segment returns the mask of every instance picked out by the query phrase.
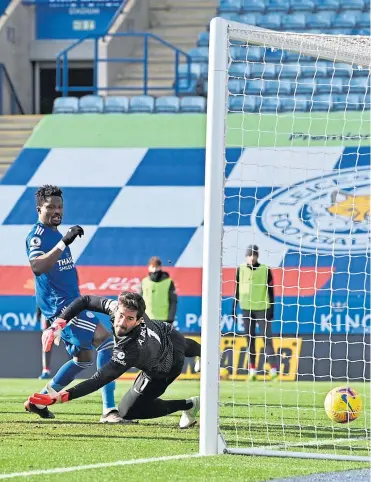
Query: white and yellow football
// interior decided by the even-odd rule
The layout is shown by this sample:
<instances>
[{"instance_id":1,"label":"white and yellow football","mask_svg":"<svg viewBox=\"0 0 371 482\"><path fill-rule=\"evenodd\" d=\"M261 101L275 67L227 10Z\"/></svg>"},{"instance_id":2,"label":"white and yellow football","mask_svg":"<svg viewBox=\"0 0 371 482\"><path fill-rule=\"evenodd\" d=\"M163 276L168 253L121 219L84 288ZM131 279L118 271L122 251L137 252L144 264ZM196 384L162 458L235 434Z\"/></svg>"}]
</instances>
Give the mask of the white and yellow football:
<instances>
[{"instance_id":1,"label":"white and yellow football","mask_svg":"<svg viewBox=\"0 0 371 482\"><path fill-rule=\"evenodd\" d=\"M343 386L343 387L334 388L326 396L324 404L326 415L333 421L339 423L348 423L357 419L362 410L362 400L358 393L352 388Z\"/></svg>"}]
</instances>

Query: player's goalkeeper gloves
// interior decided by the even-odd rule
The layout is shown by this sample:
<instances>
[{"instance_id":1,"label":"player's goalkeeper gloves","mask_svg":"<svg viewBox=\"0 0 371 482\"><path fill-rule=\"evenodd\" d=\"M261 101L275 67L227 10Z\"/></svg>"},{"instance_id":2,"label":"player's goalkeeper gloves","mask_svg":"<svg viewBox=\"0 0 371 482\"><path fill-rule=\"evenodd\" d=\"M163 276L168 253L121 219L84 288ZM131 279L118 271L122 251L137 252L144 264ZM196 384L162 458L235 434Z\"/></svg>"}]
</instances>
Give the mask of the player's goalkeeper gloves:
<instances>
[{"instance_id":1,"label":"player's goalkeeper gloves","mask_svg":"<svg viewBox=\"0 0 371 482\"><path fill-rule=\"evenodd\" d=\"M71 244L76 238L78 235L80 238L84 235L84 231L82 227L78 225L77 225L70 227L66 234L64 235L62 239L63 243L67 246Z\"/></svg>"},{"instance_id":2,"label":"player's goalkeeper gloves","mask_svg":"<svg viewBox=\"0 0 371 482\"><path fill-rule=\"evenodd\" d=\"M45 330L42 335L42 347L44 352L48 352L52 349L53 341L57 345L59 345L62 331L67 323L65 319L58 318L52 323L51 327Z\"/></svg>"},{"instance_id":3,"label":"player's goalkeeper gloves","mask_svg":"<svg viewBox=\"0 0 371 482\"><path fill-rule=\"evenodd\" d=\"M65 391L61 391L61 392L49 394L45 394L35 393L28 398L28 401L33 404L47 406L52 405L56 403L64 403L69 401L69 392Z\"/></svg>"}]
</instances>

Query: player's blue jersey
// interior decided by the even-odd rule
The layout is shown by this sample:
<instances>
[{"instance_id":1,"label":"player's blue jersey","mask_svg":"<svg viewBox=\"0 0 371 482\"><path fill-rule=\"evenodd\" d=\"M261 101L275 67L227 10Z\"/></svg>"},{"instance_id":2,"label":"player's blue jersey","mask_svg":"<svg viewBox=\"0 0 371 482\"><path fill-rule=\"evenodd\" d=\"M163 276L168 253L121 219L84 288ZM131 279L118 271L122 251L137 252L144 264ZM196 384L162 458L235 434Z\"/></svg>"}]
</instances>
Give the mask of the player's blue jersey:
<instances>
[{"instance_id":1,"label":"player's blue jersey","mask_svg":"<svg viewBox=\"0 0 371 482\"><path fill-rule=\"evenodd\" d=\"M63 308L67 306L75 299L80 296L78 285L78 280L77 273L69 247L66 247L59 259L50 271L39 276L35 276L36 301L44 316L48 319L52 318L60 314ZM32 228L26 239L26 249L29 260L46 253L52 249L63 237L60 232L38 222Z\"/></svg>"}]
</instances>

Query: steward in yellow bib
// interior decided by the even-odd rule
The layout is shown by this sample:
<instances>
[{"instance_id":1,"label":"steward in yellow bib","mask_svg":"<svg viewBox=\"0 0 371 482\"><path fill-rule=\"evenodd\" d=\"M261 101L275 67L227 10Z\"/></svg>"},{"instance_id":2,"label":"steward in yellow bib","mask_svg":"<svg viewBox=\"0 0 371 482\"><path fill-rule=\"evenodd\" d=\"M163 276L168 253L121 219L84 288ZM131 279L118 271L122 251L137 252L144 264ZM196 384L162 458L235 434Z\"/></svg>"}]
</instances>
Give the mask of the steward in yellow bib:
<instances>
[{"instance_id":1,"label":"steward in yellow bib","mask_svg":"<svg viewBox=\"0 0 371 482\"><path fill-rule=\"evenodd\" d=\"M169 323L173 323L175 319L177 306L177 296L174 284L168 273L162 270L162 265L161 260L157 257L153 257L149 260L148 269L149 275L141 281L141 293L145 301L146 307L146 313L150 319L164 321Z\"/></svg>"},{"instance_id":2,"label":"steward in yellow bib","mask_svg":"<svg viewBox=\"0 0 371 482\"><path fill-rule=\"evenodd\" d=\"M273 347L271 322L274 316L274 294L272 273L268 266L258 262L259 250L258 246L254 245L250 245L247 249L246 256L246 263L241 265L237 269L235 298L233 306L233 316L236 316L237 303L239 303L242 311L245 333L248 339L249 361L249 380L256 380L256 348L255 344L256 336L256 326L258 323L259 329L259 336L264 337L264 351L266 362L270 364L271 368L270 373L273 379L277 377L277 358Z\"/></svg>"}]
</instances>

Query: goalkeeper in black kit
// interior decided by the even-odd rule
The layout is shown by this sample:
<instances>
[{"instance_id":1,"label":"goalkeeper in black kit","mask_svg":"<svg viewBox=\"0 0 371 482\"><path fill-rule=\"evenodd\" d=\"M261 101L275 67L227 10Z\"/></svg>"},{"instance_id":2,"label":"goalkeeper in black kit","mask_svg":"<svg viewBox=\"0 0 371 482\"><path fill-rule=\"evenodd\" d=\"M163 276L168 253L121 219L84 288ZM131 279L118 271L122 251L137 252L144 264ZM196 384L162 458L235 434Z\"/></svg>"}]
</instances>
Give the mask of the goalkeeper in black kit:
<instances>
[{"instance_id":1,"label":"goalkeeper in black kit","mask_svg":"<svg viewBox=\"0 0 371 482\"><path fill-rule=\"evenodd\" d=\"M95 311L109 315L114 331L115 344L111 360L87 380L59 393L35 394L28 399L31 403L45 406L70 401L84 396L96 391L114 380L133 367L141 370L133 385L121 400L118 409L121 417L126 420L149 419L165 416L178 411L183 411L179 424L179 428L189 428L195 424L199 408L199 396L181 400L163 400L159 398L171 383L181 374L185 356L194 356L195 344L188 345L188 340L171 325L160 321L150 320L145 314L145 302L138 293L124 292L119 295L118 301L96 296L82 296L70 304L60 317L68 322L85 310Z\"/></svg>"}]
</instances>

